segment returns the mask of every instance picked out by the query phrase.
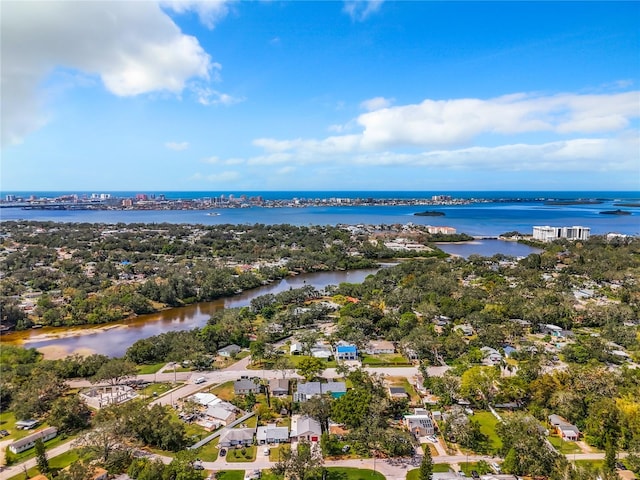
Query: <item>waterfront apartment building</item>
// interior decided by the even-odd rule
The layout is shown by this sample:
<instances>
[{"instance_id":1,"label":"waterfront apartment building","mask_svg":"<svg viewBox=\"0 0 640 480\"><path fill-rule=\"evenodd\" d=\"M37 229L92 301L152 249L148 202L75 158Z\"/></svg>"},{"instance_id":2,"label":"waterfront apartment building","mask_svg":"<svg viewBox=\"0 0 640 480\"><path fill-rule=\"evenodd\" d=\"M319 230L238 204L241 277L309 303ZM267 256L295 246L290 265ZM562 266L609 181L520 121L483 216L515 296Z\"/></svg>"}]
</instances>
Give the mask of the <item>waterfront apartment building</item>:
<instances>
[{"instance_id":1,"label":"waterfront apartment building","mask_svg":"<svg viewBox=\"0 0 640 480\"><path fill-rule=\"evenodd\" d=\"M538 240L544 242L551 242L558 239L579 240L588 240L590 236L590 227L576 226L569 227L541 226L533 226L533 236L534 240Z\"/></svg>"}]
</instances>

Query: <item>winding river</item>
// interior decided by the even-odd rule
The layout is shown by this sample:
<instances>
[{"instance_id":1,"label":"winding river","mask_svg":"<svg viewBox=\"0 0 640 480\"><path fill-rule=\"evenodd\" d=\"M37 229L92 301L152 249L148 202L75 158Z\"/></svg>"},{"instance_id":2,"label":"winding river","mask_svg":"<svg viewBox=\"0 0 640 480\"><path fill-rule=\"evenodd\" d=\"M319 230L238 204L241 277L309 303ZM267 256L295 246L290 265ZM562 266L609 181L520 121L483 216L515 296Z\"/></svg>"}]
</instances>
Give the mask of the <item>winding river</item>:
<instances>
[{"instance_id":1,"label":"winding river","mask_svg":"<svg viewBox=\"0 0 640 480\"><path fill-rule=\"evenodd\" d=\"M58 328L48 327L3 335L2 342L19 344L35 348L44 353L46 358L57 358L76 353L85 354L96 353L117 357L124 355L128 347L138 340L171 331L185 330L204 326L213 313L225 308L248 306L251 300L262 295L281 292L293 288L300 288L309 284L320 291L329 285L337 285L341 283L362 283L367 276L375 273L380 269L360 269L362 270L311 273L286 278L268 285L249 290L235 296L167 310L101 326L87 326L71 328Z\"/></svg>"}]
</instances>

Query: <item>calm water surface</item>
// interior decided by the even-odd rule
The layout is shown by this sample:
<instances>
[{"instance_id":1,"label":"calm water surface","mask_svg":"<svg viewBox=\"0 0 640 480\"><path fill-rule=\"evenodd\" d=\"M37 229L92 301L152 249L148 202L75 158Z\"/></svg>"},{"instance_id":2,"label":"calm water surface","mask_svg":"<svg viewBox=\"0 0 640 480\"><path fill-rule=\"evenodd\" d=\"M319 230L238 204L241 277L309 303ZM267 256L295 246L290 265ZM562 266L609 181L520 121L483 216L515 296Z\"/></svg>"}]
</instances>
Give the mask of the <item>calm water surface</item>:
<instances>
[{"instance_id":1,"label":"calm water surface","mask_svg":"<svg viewBox=\"0 0 640 480\"><path fill-rule=\"evenodd\" d=\"M1 209L0 220L33 220L63 222L116 223L173 223L215 225L220 224L274 224L309 225L366 224L374 225L385 224L405 224L410 222L420 225L449 226L456 228L459 233L481 236L496 236L509 231L516 231L531 234L534 225L568 226L579 225L590 227L592 234L605 234L611 232L633 235L640 235L640 208L622 208L633 214L624 216L602 215L600 211L616 209L615 200L608 200L601 204L549 206L541 202L511 203L481 203L457 206L385 206L303 207L263 208L259 207L218 209L220 215L212 216L201 210L137 211L94 211L90 210L64 211ZM441 217L426 217L413 215L424 210L437 210L446 213Z\"/></svg>"},{"instance_id":2,"label":"calm water surface","mask_svg":"<svg viewBox=\"0 0 640 480\"><path fill-rule=\"evenodd\" d=\"M466 258L473 254L489 257L498 254L502 254L507 256L520 257L525 257L533 253L540 253L542 250L515 242L489 239L490 240L479 240L470 242L458 243L439 243L438 247L442 250L450 254L460 256Z\"/></svg>"},{"instance_id":3,"label":"calm water surface","mask_svg":"<svg viewBox=\"0 0 640 480\"><path fill-rule=\"evenodd\" d=\"M78 351L86 352L90 351L110 356L122 356L135 341L170 331L188 330L205 325L212 314L225 308L248 306L253 298L270 293L277 293L293 288L299 288L310 284L320 291L329 285L337 285L341 283L362 283L367 276L377 273L378 269L361 269L363 270L332 272L322 272L300 275L284 279L266 286L257 288L232 297L168 310L148 315L143 315L128 321L112 323L105 327L68 329L62 328L45 328L1 336L3 341L21 343L28 347L49 350L53 347L68 354ZM68 336L70 333L82 331L82 335ZM58 335L58 338L52 338L48 335Z\"/></svg>"}]
</instances>

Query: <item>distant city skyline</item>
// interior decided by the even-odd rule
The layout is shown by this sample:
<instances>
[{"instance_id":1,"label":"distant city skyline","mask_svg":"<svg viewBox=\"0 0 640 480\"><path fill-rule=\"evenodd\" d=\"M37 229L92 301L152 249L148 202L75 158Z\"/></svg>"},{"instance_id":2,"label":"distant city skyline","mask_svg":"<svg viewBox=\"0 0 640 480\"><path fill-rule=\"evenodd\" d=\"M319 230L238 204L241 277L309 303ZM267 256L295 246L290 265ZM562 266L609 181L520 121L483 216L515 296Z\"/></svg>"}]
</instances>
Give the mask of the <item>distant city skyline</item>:
<instances>
[{"instance_id":1,"label":"distant city skyline","mask_svg":"<svg viewBox=\"0 0 640 480\"><path fill-rule=\"evenodd\" d=\"M233 193L275 191L513 191L640 191L640 56L640 2L432 2L362 1L328 2L135 1L2 1L2 38L2 142L0 191L217 191Z\"/></svg>"}]
</instances>

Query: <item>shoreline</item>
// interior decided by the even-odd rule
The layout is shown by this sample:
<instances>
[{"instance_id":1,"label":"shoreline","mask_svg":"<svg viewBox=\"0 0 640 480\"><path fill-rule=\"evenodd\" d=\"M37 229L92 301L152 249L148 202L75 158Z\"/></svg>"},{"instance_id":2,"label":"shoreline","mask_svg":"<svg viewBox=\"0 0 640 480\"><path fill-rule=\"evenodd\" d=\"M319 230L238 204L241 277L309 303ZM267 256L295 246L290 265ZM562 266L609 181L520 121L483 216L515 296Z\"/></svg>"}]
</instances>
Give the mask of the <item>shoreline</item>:
<instances>
[{"instance_id":1,"label":"shoreline","mask_svg":"<svg viewBox=\"0 0 640 480\"><path fill-rule=\"evenodd\" d=\"M128 325L116 324L110 324L93 328L78 329L62 332L48 332L26 338L21 340L22 344L36 343L49 340L78 337L102 333L114 329L129 328ZM60 328L58 327L46 327L49 328ZM125 319L120 321L126 321Z\"/></svg>"}]
</instances>

